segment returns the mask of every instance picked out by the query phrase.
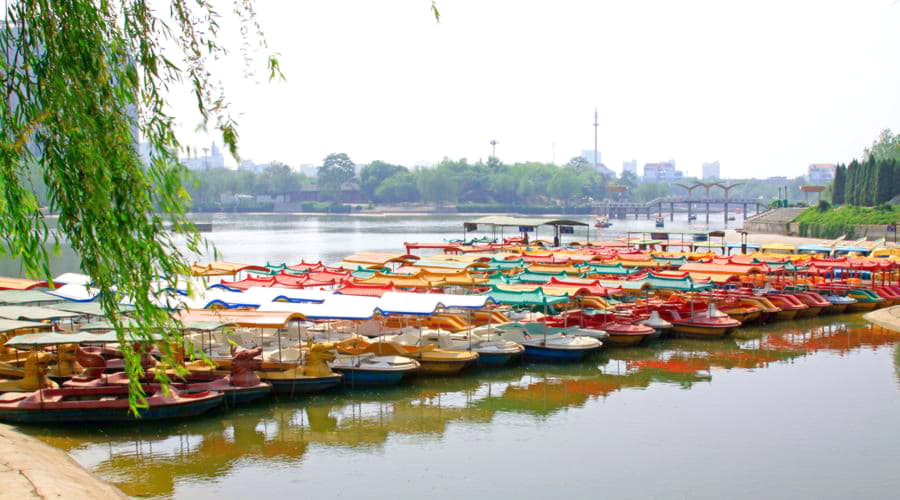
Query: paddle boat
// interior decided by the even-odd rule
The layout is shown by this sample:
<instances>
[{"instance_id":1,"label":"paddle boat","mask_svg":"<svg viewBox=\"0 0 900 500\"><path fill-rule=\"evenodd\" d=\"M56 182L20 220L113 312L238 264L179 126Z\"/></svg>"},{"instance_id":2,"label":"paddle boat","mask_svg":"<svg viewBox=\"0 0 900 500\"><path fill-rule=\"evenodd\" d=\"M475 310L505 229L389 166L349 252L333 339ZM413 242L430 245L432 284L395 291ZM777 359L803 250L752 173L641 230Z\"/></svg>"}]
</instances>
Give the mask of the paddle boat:
<instances>
[{"instance_id":1,"label":"paddle boat","mask_svg":"<svg viewBox=\"0 0 900 500\"><path fill-rule=\"evenodd\" d=\"M832 303L817 293L813 292L795 292L791 294L808 307L811 311L810 316L815 316L823 312L831 312Z\"/></svg>"},{"instance_id":2,"label":"paddle boat","mask_svg":"<svg viewBox=\"0 0 900 500\"><path fill-rule=\"evenodd\" d=\"M662 337L668 334L672 329L674 325L670 322L663 319L655 308L654 310L650 311L649 316L645 319L639 321L640 324L648 326L654 329L655 334L648 337L648 340L654 340Z\"/></svg>"},{"instance_id":3,"label":"paddle boat","mask_svg":"<svg viewBox=\"0 0 900 500\"><path fill-rule=\"evenodd\" d=\"M739 321L743 324L759 320L762 314L762 308L758 306L738 303L728 303L718 306L720 311Z\"/></svg>"},{"instance_id":4,"label":"paddle boat","mask_svg":"<svg viewBox=\"0 0 900 500\"><path fill-rule=\"evenodd\" d=\"M738 304L748 306L760 308L760 313L758 319L762 322L766 322L772 319L780 319L779 314L783 310L764 297L753 295L740 295L739 297ZM791 317L795 316L796 312L790 312Z\"/></svg>"},{"instance_id":5,"label":"paddle boat","mask_svg":"<svg viewBox=\"0 0 900 500\"><path fill-rule=\"evenodd\" d=\"M662 310L661 315L673 324L673 332L681 336L696 338L721 338L728 334L741 325L739 321L718 310L715 303L710 302L706 310L683 318L678 310Z\"/></svg>"},{"instance_id":6,"label":"paddle boat","mask_svg":"<svg viewBox=\"0 0 900 500\"><path fill-rule=\"evenodd\" d=\"M578 335L571 335L571 330L550 327L542 323L536 322L523 323L511 322L496 327L497 334L505 340L518 343L524 346L524 355L526 359L541 361L580 361L590 352L598 350L603 344L599 339Z\"/></svg>"},{"instance_id":7,"label":"paddle boat","mask_svg":"<svg viewBox=\"0 0 900 500\"><path fill-rule=\"evenodd\" d=\"M856 300L855 303L848 305L847 310L849 312L853 312L868 311L880 306L884 301L884 299L878 296L874 291L860 288L848 290L848 296Z\"/></svg>"},{"instance_id":8,"label":"paddle boat","mask_svg":"<svg viewBox=\"0 0 900 500\"><path fill-rule=\"evenodd\" d=\"M790 319L797 317L804 317L799 314L809 308L804 304L800 303L799 300L794 299L792 300L788 295L769 292L765 296L769 301L782 310L775 314L775 318L783 320Z\"/></svg>"},{"instance_id":9,"label":"paddle boat","mask_svg":"<svg viewBox=\"0 0 900 500\"><path fill-rule=\"evenodd\" d=\"M352 387L359 386L381 386L394 385L418 371L421 365L418 361L407 357L394 355L382 356L371 353L362 353L355 355L337 354L329 364L331 369L343 375L342 381L344 385Z\"/></svg>"},{"instance_id":10,"label":"paddle boat","mask_svg":"<svg viewBox=\"0 0 900 500\"><path fill-rule=\"evenodd\" d=\"M595 218L594 228L608 228L612 226L612 223L609 222L609 218L606 216L599 216Z\"/></svg>"},{"instance_id":11,"label":"paddle boat","mask_svg":"<svg viewBox=\"0 0 900 500\"><path fill-rule=\"evenodd\" d=\"M261 381L253 370L254 359L262 353L261 347L254 349L236 349L233 355L230 373L225 376L218 376L211 372L190 373L185 377L179 377L171 369L169 375L172 381L170 386L188 394L208 391L221 392L225 406L233 407L255 401L270 395L272 391L272 384ZM89 380L75 379L65 382L62 387L71 388L83 388L122 385L127 386L130 380L123 371ZM142 381L142 385L155 391L161 388L161 384L155 380L153 373L149 373Z\"/></svg>"},{"instance_id":12,"label":"paddle boat","mask_svg":"<svg viewBox=\"0 0 900 500\"><path fill-rule=\"evenodd\" d=\"M22 378L4 379L0 379L0 392L27 392L50 388L55 388L59 386L48 377L50 369L49 365L52 360L51 354L44 352L34 350L26 355L22 374Z\"/></svg>"},{"instance_id":13,"label":"paddle boat","mask_svg":"<svg viewBox=\"0 0 900 500\"><path fill-rule=\"evenodd\" d=\"M641 324L634 324L618 321L612 321L601 326L608 336L607 341L607 345L614 346L634 346L640 344L657 333L653 327Z\"/></svg>"},{"instance_id":14,"label":"paddle boat","mask_svg":"<svg viewBox=\"0 0 900 500\"><path fill-rule=\"evenodd\" d=\"M109 386L78 388L49 388L27 393L12 393L0 397L0 421L13 423L46 424L52 423L73 424L116 422L132 422L191 417L205 413L221 405L224 399L223 394L213 391L183 392L171 387L167 396L159 387L144 386L144 391L149 395L146 399L147 407L138 409L139 418L132 413L129 402L129 388L126 384Z\"/></svg>"},{"instance_id":15,"label":"paddle boat","mask_svg":"<svg viewBox=\"0 0 900 500\"><path fill-rule=\"evenodd\" d=\"M830 312L835 313L841 313L846 311L850 305L856 303L856 300L850 297L839 295L827 294L822 296L831 303L831 307Z\"/></svg>"},{"instance_id":16,"label":"paddle boat","mask_svg":"<svg viewBox=\"0 0 900 500\"><path fill-rule=\"evenodd\" d=\"M306 395L325 391L336 387L341 384L342 375L332 371L328 363L335 359L334 350L336 343L317 343L309 347L304 364L284 363L269 363L268 366L264 365L256 373L259 378L271 384L274 393L278 395L293 396Z\"/></svg>"},{"instance_id":17,"label":"paddle boat","mask_svg":"<svg viewBox=\"0 0 900 500\"><path fill-rule=\"evenodd\" d=\"M454 351L439 348L434 345L409 345L398 342L381 339L371 342L361 338L353 338L337 343L337 352L343 354L357 355L365 353L370 353L382 356L401 356L413 359L420 364L419 373L426 375L455 375L468 366L477 362L479 356L476 352ZM413 337L409 334L402 334L408 338Z\"/></svg>"},{"instance_id":18,"label":"paddle boat","mask_svg":"<svg viewBox=\"0 0 900 500\"><path fill-rule=\"evenodd\" d=\"M452 334L445 332L432 330L424 332L422 336L422 345L433 344L442 349L457 351L472 351L478 354L477 366L492 367L503 366L520 357L524 351L524 347L517 343L502 339L492 334L494 329L486 327L476 329L469 333L461 332Z\"/></svg>"}]
</instances>

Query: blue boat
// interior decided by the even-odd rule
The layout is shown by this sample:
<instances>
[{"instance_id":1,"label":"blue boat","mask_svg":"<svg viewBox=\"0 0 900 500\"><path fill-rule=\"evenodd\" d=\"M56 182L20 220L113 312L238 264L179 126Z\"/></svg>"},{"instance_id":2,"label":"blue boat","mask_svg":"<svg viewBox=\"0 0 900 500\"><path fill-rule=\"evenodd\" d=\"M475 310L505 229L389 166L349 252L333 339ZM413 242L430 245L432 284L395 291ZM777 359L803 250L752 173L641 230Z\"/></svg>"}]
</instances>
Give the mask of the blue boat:
<instances>
[{"instance_id":1,"label":"blue boat","mask_svg":"<svg viewBox=\"0 0 900 500\"><path fill-rule=\"evenodd\" d=\"M499 367L508 365L515 359L519 358L523 353L489 353L479 352L479 357L476 363L476 366L485 367Z\"/></svg>"},{"instance_id":2,"label":"blue boat","mask_svg":"<svg viewBox=\"0 0 900 500\"><path fill-rule=\"evenodd\" d=\"M336 357L330 364L332 370L343 374L343 384L348 387L367 386L379 386L396 385L408 376L416 372L420 367L420 363L413 359L402 356L383 356L367 353L360 355L348 355Z\"/></svg>"},{"instance_id":3,"label":"blue boat","mask_svg":"<svg viewBox=\"0 0 900 500\"><path fill-rule=\"evenodd\" d=\"M583 360L588 353L595 349L565 349L535 346L526 344L524 355L527 360L538 361L565 362L577 362Z\"/></svg>"}]
</instances>

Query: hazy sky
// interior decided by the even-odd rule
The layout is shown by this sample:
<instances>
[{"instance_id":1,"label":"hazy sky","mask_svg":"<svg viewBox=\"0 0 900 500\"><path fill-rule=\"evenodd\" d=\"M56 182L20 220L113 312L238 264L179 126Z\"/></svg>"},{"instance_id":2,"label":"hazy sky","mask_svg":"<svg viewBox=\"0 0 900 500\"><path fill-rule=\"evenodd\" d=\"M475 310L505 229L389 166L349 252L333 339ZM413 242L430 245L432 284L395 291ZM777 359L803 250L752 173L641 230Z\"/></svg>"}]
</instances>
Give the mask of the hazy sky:
<instances>
[{"instance_id":1,"label":"hazy sky","mask_svg":"<svg viewBox=\"0 0 900 500\"><path fill-rule=\"evenodd\" d=\"M221 73L235 112L240 114L241 156L260 162L278 159L291 165L318 164L329 152L346 151L358 164L378 159L413 166L417 161L436 162L445 156L488 159L491 139L498 140L497 155L506 162L554 160L559 164L593 146L593 110L596 105L600 114L599 145L603 162L619 173L623 159L637 158L639 163L675 158L678 168L699 176L701 162L719 160L725 177L801 175L809 163L850 161L886 127L900 130L900 7L895 0L792 1L610 0L601 1L437 0L443 18L436 25L426 0L343 0L297 1L257 0L255 4L270 47L279 54L287 81L278 84L242 78L238 57ZM195 121L185 113L184 142L200 145L205 139L194 134ZM190 100L175 100L179 108L191 109Z\"/></svg>"}]
</instances>

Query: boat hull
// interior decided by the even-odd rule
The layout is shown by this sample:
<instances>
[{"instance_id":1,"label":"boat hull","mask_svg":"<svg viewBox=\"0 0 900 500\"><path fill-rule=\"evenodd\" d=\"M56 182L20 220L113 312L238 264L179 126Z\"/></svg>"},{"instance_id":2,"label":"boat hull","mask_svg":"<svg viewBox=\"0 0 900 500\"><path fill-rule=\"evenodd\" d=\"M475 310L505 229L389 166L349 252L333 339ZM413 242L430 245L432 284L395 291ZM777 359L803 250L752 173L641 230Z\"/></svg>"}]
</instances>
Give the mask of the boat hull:
<instances>
[{"instance_id":1,"label":"boat hull","mask_svg":"<svg viewBox=\"0 0 900 500\"><path fill-rule=\"evenodd\" d=\"M427 376L450 376L459 374L465 368L470 364L478 361L477 360L430 360L419 358L414 358L420 363L419 374Z\"/></svg>"},{"instance_id":2,"label":"boat hull","mask_svg":"<svg viewBox=\"0 0 900 500\"><path fill-rule=\"evenodd\" d=\"M137 422L187 418L196 416L206 413L223 404L223 396L205 399L188 403L154 406L141 410L140 417L136 418L128 408L89 408L65 409L22 410L0 409L0 421L25 424L71 424Z\"/></svg>"},{"instance_id":3,"label":"boat hull","mask_svg":"<svg viewBox=\"0 0 900 500\"><path fill-rule=\"evenodd\" d=\"M794 309L789 310L787 309L783 309L774 313L774 318L777 320L787 320L794 319L798 314L798 310Z\"/></svg>"},{"instance_id":4,"label":"boat hull","mask_svg":"<svg viewBox=\"0 0 900 500\"><path fill-rule=\"evenodd\" d=\"M220 391L223 395L224 404L230 408L251 403L267 397L271 395L273 391L273 387L268 384L259 384L261 385L247 388L242 387L231 390L224 390Z\"/></svg>"},{"instance_id":5,"label":"boat hull","mask_svg":"<svg viewBox=\"0 0 900 500\"><path fill-rule=\"evenodd\" d=\"M409 374L415 371L385 370L354 369L338 368L333 368L334 370L343 374L342 381L343 385L351 387L362 386L385 386L398 384Z\"/></svg>"},{"instance_id":6,"label":"boat hull","mask_svg":"<svg viewBox=\"0 0 900 500\"><path fill-rule=\"evenodd\" d=\"M272 385L272 389L274 393L280 396L298 396L312 394L322 392L336 387L341 384L342 375L338 374L331 376L305 378L269 379L264 380Z\"/></svg>"},{"instance_id":7,"label":"boat hull","mask_svg":"<svg viewBox=\"0 0 900 500\"><path fill-rule=\"evenodd\" d=\"M653 335L657 335L655 331L653 333L645 335L627 334L629 335L622 334L608 333L608 336L605 340L606 345L617 347L626 347L635 346L641 344L644 340Z\"/></svg>"},{"instance_id":8,"label":"boat hull","mask_svg":"<svg viewBox=\"0 0 900 500\"><path fill-rule=\"evenodd\" d=\"M479 357L476 364L480 367L500 367L511 363L515 359L519 358L522 354L521 352L511 353L489 353L479 352Z\"/></svg>"},{"instance_id":9,"label":"boat hull","mask_svg":"<svg viewBox=\"0 0 900 500\"><path fill-rule=\"evenodd\" d=\"M690 338L721 338L727 335L733 331L735 327L697 326L699 325L683 325L675 324L673 330L678 336Z\"/></svg>"},{"instance_id":10,"label":"boat hull","mask_svg":"<svg viewBox=\"0 0 900 500\"><path fill-rule=\"evenodd\" d=\"M869 311L875 309L878 304L879 303L873 302L858 301L854 304L850 304L846 307L848 312L854 312Z\"/></svg>"},{"instance_id":11,"label":"boat hull","mask_svg":"<svg viewBox=\"0 0 900 500\"><path fill-rule=\"evenodd\" d=\"M558 362L575 362L583 360L589 352L595 349L558 349L536 346L525 345L524 357L528 360L535 361Z\"/></svg>"},{"instance_id":12,"label":"boat hull","mask_svg":"<svg viewBox=\"0 0 900 500\"><path fill-rule=\"evenodd\" d=\"M819 315L823 308L818 306L808 306L807 308L803 309L797 311L796 318L807 318L814 317Z\"/></svg>"}]
</instances>

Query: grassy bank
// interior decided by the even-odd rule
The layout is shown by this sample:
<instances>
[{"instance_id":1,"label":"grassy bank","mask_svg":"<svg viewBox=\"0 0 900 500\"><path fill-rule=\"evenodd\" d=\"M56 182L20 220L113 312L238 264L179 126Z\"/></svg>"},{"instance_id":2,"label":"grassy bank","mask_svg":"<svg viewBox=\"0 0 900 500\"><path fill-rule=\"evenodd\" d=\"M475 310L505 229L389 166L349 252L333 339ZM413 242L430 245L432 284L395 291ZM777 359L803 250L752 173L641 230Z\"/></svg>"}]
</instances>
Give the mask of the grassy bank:
<instances>
[{"instance_id":1,"label":"grassy bank","mask_svg":"<svg viewBox=\"0 0 900 500\"><path fill-rule=\"evenodd\" d=\"M835 209L821 210L817 207L812 207L803 212L794 222L800 223L800 236L823 238L836 238L844 234L850 238L857 236L856 225L879 225L900 222L900 205L883 205L878 207L843 206Z\"/></svg>"}]
</instances>

